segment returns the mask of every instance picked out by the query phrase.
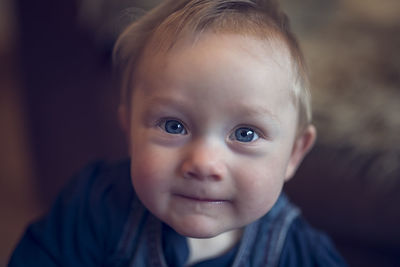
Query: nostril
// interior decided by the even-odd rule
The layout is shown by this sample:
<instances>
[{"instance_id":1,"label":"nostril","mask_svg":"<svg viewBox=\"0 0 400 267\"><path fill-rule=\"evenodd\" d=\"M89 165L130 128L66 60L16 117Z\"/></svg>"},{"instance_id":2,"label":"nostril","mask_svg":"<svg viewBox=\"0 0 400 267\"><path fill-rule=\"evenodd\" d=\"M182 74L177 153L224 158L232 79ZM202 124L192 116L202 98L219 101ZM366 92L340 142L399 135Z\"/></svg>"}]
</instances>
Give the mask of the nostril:
<instances>
[{"instance_id":1,"label":"nostril","mask_svg":"<svg viewBox=\"0 0 400 267\"><path fill-rule=\"evenodd\" d=\"M197 176L196 172L190 171L188 171L184 173L184 177L187 178L197 178L198 174Z\"/></svg>"},{"instance_id":2,"label":"nostril","mask_svg":"<svg viewBox=\"0 0 400 267\"><path fill-rule=\"evenodd\" d=\"M222 179L222 175L217 173L217 172L200 170L192 170L194 169L183 172L183 177L187 179L207 180L213 180L217 181Z\"/></svg>"}]
</instances>

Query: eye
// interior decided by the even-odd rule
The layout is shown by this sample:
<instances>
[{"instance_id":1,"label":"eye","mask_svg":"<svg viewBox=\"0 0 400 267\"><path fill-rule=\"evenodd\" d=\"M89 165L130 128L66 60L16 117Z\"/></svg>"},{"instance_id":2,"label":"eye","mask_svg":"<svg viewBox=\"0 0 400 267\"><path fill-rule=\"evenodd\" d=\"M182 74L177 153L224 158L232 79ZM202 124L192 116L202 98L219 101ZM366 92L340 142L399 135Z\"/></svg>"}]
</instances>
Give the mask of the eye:
<instances>
[{"instance_id":1,"label":"eye","mask_svg":"<svg viewBox=\"0 0 400 267\"><path fill-rule=\"evenodd\" d=\"M252 129L248 127L240 127L242 128L237 128L232 135L231 138L236 140L240 142L252 142L258 139L259 137L257 133Z\"/></svg>"},{"instance_id":2,"label":"eye","mask_svg":"<svg viewBox=\"0 0 400 267\"><path fill-rule=\"evenodd\" d=\"M187 134L187 132L183 124L177 120L172 120L166 120L162 122L161 121L160 127L168 133L171 134L179 134L183 135Z\"/></svg>"}]
</instances>

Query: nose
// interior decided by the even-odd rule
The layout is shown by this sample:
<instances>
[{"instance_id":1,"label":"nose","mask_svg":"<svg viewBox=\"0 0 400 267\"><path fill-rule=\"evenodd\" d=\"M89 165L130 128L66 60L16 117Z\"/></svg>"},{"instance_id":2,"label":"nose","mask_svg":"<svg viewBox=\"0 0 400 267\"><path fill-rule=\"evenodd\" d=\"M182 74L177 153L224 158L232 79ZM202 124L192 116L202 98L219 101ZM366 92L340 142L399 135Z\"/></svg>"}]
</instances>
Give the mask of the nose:
<instances>
[{"instance_id":1,"label":"nose","mask_svg":"<svg viewBox=\"0 0 400 267\"><path fill-rule=\"evenodd\" d=\"M200 142L190 146L186 151L181 167L181 171L184 178L188 179L209 180L220 181L226 176L227 172L227 168L224 157L224 149L215 144L209 143Z\"/></svg>"}]
</instances>

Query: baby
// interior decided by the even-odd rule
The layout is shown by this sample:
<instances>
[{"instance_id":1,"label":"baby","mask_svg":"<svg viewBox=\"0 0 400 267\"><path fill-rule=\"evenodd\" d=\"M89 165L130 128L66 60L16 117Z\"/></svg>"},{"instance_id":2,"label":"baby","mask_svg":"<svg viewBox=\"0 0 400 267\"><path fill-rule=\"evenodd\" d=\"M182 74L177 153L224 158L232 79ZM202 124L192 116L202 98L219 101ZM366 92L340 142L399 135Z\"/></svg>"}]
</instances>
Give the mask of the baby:
<instances>
[{"instance_id":1,"label":"baby","mask_svg":"<svg viewBox=\"0 0 400 267\"><path fill-rule=\"evenodd\" d=\"M311 228L282 193L282 187L294 174L301 161L314 143L316 132L311 123L310 97L307 87L307 75L301 50L289 26L287 18L274 1L262 0L173 0L166 1L126 29L118 39L113 54L122 92L119 116L129 144L130 160L112 165L97 163L86 168L62 194L49 214L41 221L30 226L11 258L9 266L346 266L327 237Z\"/></svg>"}]
</instances>

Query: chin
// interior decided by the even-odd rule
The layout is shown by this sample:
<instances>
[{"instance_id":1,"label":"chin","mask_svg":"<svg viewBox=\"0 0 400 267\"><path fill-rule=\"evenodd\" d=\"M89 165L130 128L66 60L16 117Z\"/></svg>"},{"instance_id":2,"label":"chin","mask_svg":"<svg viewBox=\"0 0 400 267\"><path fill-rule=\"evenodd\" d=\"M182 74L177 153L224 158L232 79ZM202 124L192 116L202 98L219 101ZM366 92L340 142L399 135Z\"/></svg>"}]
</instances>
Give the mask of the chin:
<instances>
[{"instance_id":1,"label":"chin","mask_svg":"<svg viewBox=\"0 0 400 267\"><path fill-rule=\"evenodd\" d=\"M175 231L181 235L186 237L203 239L212 238L222 233L219 232L214 232L206 230L207 231L197 229L193 230L194 229L176 229L174 228Z\"/></svg>"},{"instance_id":2,"label":"chin","mask_svg":"<svg viewBox=\"0 0 400 267\"><path fill-rule=\"evenodd\" d=\"M211 238L216 236L224 232L230 230L217 224L208 222L207 220L198 220L196 221L190 220L186 221L181 221L178 223L173 223L169 224L171 228L172 228L178 233L183 236L194 238Z\"/></svg>"}]
</instances>

